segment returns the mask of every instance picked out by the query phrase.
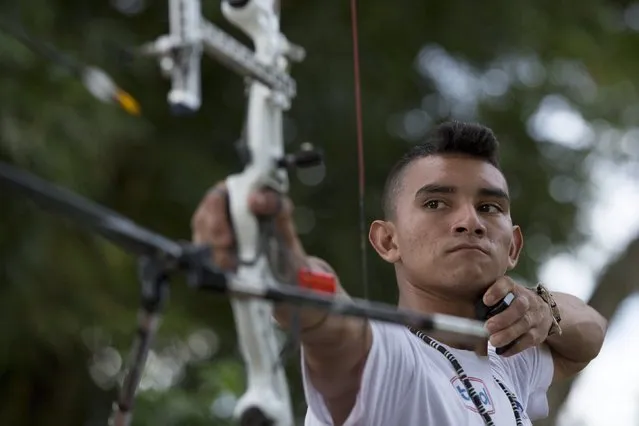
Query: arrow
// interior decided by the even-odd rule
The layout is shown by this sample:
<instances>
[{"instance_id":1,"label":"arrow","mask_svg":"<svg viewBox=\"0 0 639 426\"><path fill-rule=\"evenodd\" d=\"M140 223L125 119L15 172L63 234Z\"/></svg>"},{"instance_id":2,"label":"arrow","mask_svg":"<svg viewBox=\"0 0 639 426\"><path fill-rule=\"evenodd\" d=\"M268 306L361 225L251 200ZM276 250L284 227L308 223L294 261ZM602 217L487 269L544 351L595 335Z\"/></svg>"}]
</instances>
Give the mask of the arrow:
<instances>
[{"instance_id":1,"label":"arrow","mask_svg":"<svg viewBox=\"0 0 639 426\"><path fill-rule=\"evenodd\" d=\"M100 68L84 64L72 57L61 52L51 45L38 41L30 35L20 26L10 24L4 20L0 20L0 30L10 35L34 52L65 69L74 76L80 79L88 91L99 100L106 103L117 103L123 110L132 115L138 116L142 113L139 104L133 96L118 86L110 76L105 71Z\"/></svg>"}]
</instances>

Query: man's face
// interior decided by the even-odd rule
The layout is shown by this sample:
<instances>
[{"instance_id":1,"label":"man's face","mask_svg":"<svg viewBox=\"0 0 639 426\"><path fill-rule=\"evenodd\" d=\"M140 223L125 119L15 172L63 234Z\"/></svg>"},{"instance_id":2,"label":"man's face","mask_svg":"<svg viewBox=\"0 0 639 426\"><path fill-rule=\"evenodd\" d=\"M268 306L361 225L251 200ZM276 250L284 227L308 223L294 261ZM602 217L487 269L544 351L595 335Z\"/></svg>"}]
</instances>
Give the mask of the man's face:
<instances>
[{"instance_id":1,"label":"man's face","mask_svg":"<svg viewBox=\"0 0 639 426\"><path fill-rule=\"evenodd\" d=\"M516 264L522 244L520 230L512 225L507 186L504 176L498 169L484 161L465 156L449 155L435 155L416 160L404 170L399 191L395 199L395 217L388 226L395 254L386 259L395 263L402 278L421 288L440 289L453 294L478 296L493 282Z\"/></svg>"}]
</instances>

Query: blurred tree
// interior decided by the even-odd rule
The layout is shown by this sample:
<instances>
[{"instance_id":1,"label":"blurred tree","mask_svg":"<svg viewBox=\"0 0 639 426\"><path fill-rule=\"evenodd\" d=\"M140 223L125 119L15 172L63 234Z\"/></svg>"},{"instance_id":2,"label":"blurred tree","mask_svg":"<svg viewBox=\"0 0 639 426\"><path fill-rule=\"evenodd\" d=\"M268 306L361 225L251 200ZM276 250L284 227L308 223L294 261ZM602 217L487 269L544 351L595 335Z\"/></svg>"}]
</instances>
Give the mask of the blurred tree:
<instances>
[{"instance_id":1,"label":"blurred tree","mask_svg":"<svg viewBox=\"0 0 639 426\"><path fill-rule=\"evenodd\" d=\"M585 163L596 154L623 163L637 162L639 154L619 144L620 138L605 137L612 129L636 126L639 118L633 79L639 69L636 48L637 15L628 2L596 0L573 2L529 0L481 2L462 0L443 2L369 0L361 3L359 20L367 185L367 219L377 216L382 185L391 162L439 121L448 118L478 120L492 127L502 142L503 167L511 183L516 221L521 224L528 239L518 276L531 283L541 261L585 238L575 224L576 211L589 201ZM20 25L39 38L83 60L104 67L142 102L143 119L131 118L113 107L96 102L81 85L56 65L36 55L6 33L0 35L0 157L106 205L171 238L188 239L191 213L208 186L239 167L233 147L243 123L242 80L209 60L203 64L203 107L194 117L171 117L166 104L167 83L150 60L123 61L117 47L139 45L167 31L167 2L51 0L25 0L0 4L2 21ZM134 258L69 223L42 213L28 202L3 193L0 214L0 297L5 302L0 317L0 423L14 426L103 425L115 392L113 385L133 335L138 292ZM350 293L363 295L360 266L351 259L359 249L350 11L346 2L282 2L283 29L291 40L307 48L308 60L293 69L300 93L285 123L289 147L309 139L322 146L327 154L327 169L292 176L300 230L309 251L332 261ZM226 299L195 295L177 279L140 399L135 424L188 425L223 424L234 393L242 388L243 371L236 355L234 327ZM548 133L544 112L549 109L592 124L577 139L559 140ZM396 295L391 268L370 255L371 298L394 303ZM600 307L610 316L625 293L602 279ZM223 21L216 2L202 2L207 17L244 41L245 37ZM305 411L296 362L291 362L291 381L299 415ZM565 391L551 405L558 408ZM201 329L209 333L202 344Z\"/></svg>"}]
</instances>

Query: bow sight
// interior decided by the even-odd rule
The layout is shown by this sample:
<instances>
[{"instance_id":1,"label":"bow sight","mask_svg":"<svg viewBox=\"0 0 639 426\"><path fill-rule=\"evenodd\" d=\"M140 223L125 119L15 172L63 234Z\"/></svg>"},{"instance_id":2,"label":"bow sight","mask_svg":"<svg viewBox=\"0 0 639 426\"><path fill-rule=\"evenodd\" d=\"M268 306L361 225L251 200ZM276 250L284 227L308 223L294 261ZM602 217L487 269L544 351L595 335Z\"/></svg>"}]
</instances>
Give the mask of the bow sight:
<instances>
[{"instance_id":1,"label":"bow sight","mask_svg":"<svg viewBox=\"0 0 639 426\"><path fill-rule=\"evenodd\" d=\"M282 107L287 110L290 106L290 101L296 94L296 83L288 74L283 60L301 62L305 56L304 49L289 42L284 35L279 32L279 19L273 11L273 0L228 0L222 2L222 10L226 18L252 38L256 45L255 53L212 23L202 18L200 0L169 0L170 26L170 34L162 36L139 49L141 54L158 58L160 68L165 76L171 79L172 86L168 96L168 103L176 114L194 113L201 106L201 71L200 64L202 53L206 53L239 74L262 83L278 95L276 99L283 102Z\"/></svg>"}]
</instances>

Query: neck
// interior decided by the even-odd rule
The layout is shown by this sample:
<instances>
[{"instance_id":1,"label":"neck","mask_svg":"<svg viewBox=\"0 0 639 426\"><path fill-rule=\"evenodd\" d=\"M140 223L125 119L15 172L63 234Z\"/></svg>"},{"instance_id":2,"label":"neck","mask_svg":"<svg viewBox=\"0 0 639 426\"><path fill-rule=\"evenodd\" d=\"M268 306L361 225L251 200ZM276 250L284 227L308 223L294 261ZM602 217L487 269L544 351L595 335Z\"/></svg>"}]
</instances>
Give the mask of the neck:
<instances>
[{"instance_id":1,"label":"neck","mask_svg":"<svg viewBox=\"0 0 639 426\"><path fill-rule=\"evenodd\" d=\"M427 289L419 288L407 282L400 286L398 307L424 313L436 313L472 319L476 319L475 314L475 301L471 299L467 299L445 295ZM483 339L478 342L476 339L472 340L468 340L446 333L436 333L426 332L433 338L451 347L461 349L474 351L480 355L487 355L487 340Z\"/></svg>"}]
</instances>

